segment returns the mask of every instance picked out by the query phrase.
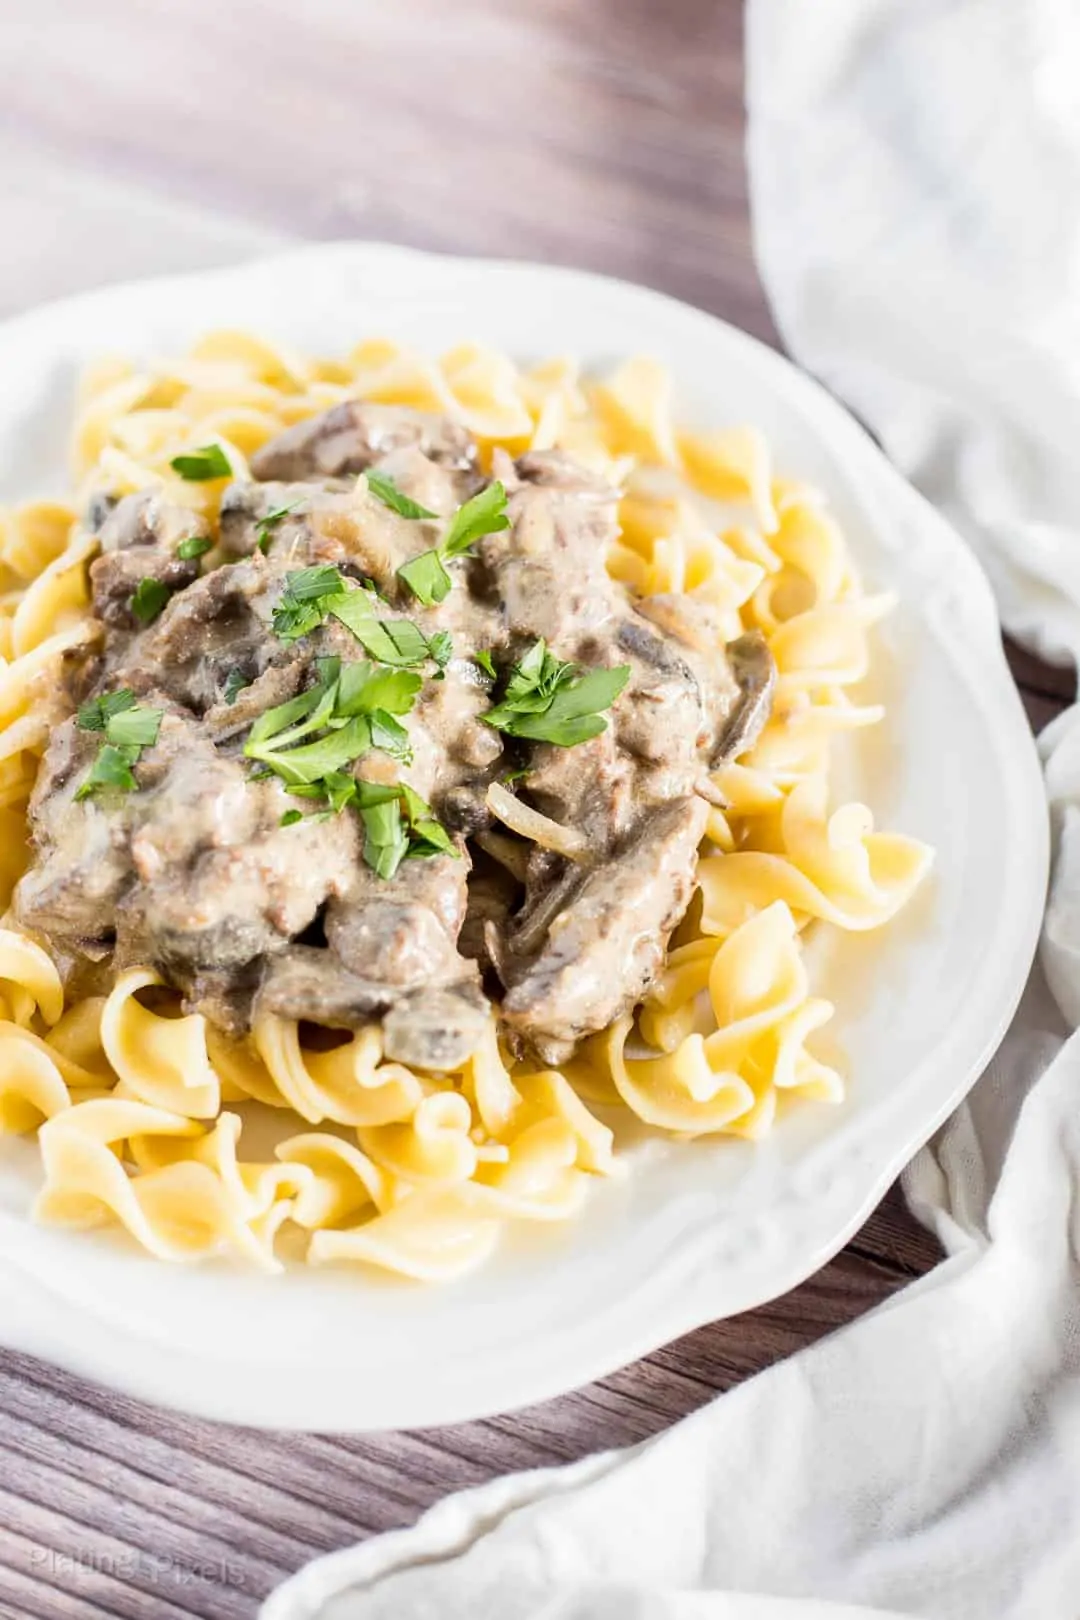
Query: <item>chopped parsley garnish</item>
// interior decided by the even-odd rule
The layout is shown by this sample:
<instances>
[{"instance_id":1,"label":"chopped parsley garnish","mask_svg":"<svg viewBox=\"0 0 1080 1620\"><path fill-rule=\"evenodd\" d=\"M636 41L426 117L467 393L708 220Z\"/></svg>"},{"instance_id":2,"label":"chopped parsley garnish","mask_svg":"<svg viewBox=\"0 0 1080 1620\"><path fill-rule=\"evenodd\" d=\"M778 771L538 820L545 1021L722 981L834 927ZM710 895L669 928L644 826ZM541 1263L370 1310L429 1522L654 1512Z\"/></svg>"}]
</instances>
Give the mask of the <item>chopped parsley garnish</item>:
<instances>
[{"instance_id":1,"label":"chopped parsley garnish","mask_svg":"<svg viewBox=\"0 0 1080 1620\"><path fill-rule=\"evenodd\" d=\"M286 586L273 613L273 630L280 640L290 642L299 639L321 625L328 613L330 599L344 591L342 576L336 568L328 564L310 566L290 573L286 577Z\"/></svg>"},{"instance_id":2,"label":"chopped parsley garnish","mask_svg":"<svg viewBox=\"0 0 1080 1620\"><path fill-rule=\"evenodd\" d=\"M157 618L170 598L171 593L168 587L160 581L150 577L144 577L138 584L129 601L130 610L142 624L148 625Z\"/></svg>"},{"instance_id":3,"label":"chopped parsley garnish","mask_svg":"<svg viewBox=\"0 0 1080 1620\"><path fill-rule=\"evenodd\" d=\"M125 709L109 718L106 727L106 736L109 743L119 746L151 746L157 742L163 712L140 704Z\"/></svg>"},{"instance_id":4,"label":"chopped parsley garnish","mask_svg":"<svg viewBox=\"0 0 1080 1620\"><path fill-rule=\"evenodd\" d=\"M405 858L426 858L447 852L457 859L457 851L449 834L434 816L429 805L406 784L385 787L359 782L357 803L365 829L363 853L366 863L382 878L391 878Z\"/></svg>"},{"instance_id":5,"label":"chopped parsley garnish","mask_svg":"<svg viewBox=\"0 0 1080 1620\"><path fill-rule=\"evenodd\" d=\"M226 704L231 706L235 703L240 691L251 684L251 678L243 674L238 668L234 667L228 673L223 691L223 699Z\"/></svg>"},{"instance_id":6,"label":"chopped parsley garnish","mask_svg":"<svg viewBox=\"0 0 1080 1620\"><path fill-rule=\"evenodd\" d=\"M511 527L506 513L506 491L501 481L495 480L476 495L459 507L441 544L441 550L448 559L465 554L478 539L488 534L502 531Z\"/></svg>"},{"instance_id":7,"label":"chopped parsley garnish","mask_svg":"<svg viewBox=\"0 0 1080 1620\"><path fill-rule=\"evenodd\" d=\"M339 813L357 798L359 786L356 778L341 772L329 772L319 785L332 812Z\"/></svg>"},{"instance_id":8,"label":"chopped parsley garnish","mask_svg":"<svg viewBox=\"0 0 1080 1620\"><path fill-rule=\"evenodd\" d=\"M438 679L442 677L453 655L453 644L451 634L447 631L439 631L428 638L428 647L429 655L436 664L439 671Z\"/></svg>"},{"instance_id":9,"label":"chopped parsley garnish","mask_svg":"<svg viewBox=\"0 0 1080 1620\"><path fill-rule=\"evenodd\" d=\"M438 630L429 637L409 619L379 619L374 615L378 597L367 587L350 588L334 565L325 564L294 571L286 576L286 586L273 614L273 627L279 638L290 643L315 630L331 615L346 626L374 660L398 668L416 668L430 658L442 672L453 653L450 632Z\"/></svg>"},{"instance_id":10,"label":"chopped parsley garnish","mask_svg":"<svg viewBox=\"0 0 1080 1620\"><path fill-rule=\"evenodd\" d=\"M408 713L422 684L419 676L362 662L334 669L337 660L328 660L327 678L290 701L264 712L251 728L244 753L278 776L289 786L311 787L323 781L375 748L407 763L412 759L407 732L394 715Z\"/></svg>"},{"instance_id":11,"label":"chopped parsley garnish","mask_svg":"<svg viewBox=\"0 0 1080 1620\"><path fill-rule=\"evenodd\" d=\"M560 661L551 653L541 637L511 672L502 700L481 718L489 725L511 736L570 748L603 732L608 724L602 716L624 689L630 674L630 665L598 669L583 673L577 666Z\"/></svg>"},{"instance_id":12,"label":"chopped parsley garnish","mask_svg":"<svg viewBox=\"0 0 1080 1620\"><path fill-rule=\"evenodd\" d=\"M136 701L135 694L128 687L113 693L103 694L89 700L80 707L77 714L77 729L89 732L105 732L110 719L124 711L135 707Z\"/></svg>"},{"instance_id":13,"label":"chopped parsley garnish","mask_svg":"<svg viewBox=\"0 0 1080 1620\"><path fill-rule=\"evenodd\" d=\"M490 651L481 649L473 653L473 661L479 666L481 670L493 680L497 679L497 670Z\"/></svg>"},{"instance_id":14,"label":"chopped parsley garnish","mask_svg":"<svg viewBox=\"0 0 1080 1620\"><path fill-rule=\"evenodd\" d=\"M340 770L371 750L372 734L367 717L361 716L304 745L287 747L269 741L245 745L245 754L264 764L288 785L310 785L319 781L328 773Z\"/></svg>"},{"instance_id":15,"label":"chopped parsley garnish","mask_svg":"<svg viewBox=\"0 0 1080 1620\"><path fill-rule=\"evenodd\" d=\"M169 464L186 481L202 482L233 476L233 468L220 444L212 443L189 452L176 455Z\"/></svg>"},{"instance_id":16,"label":"chopped parsley garnish","mask_svg":"<svg viewBox=\"0 0 1080 1620\"><path fill-rule=\"evenodd\" d=\"M356 779L346 768L371 750L383 751L408 764L411 759L408 733L395 715L409 713L422 684L421 677L409 671L378 666L366 661L343 665L336 657L319 660L320 681L307 691L261 715L250 730L244 753L260 765L259 775L277 775L293 796L319 802L314 816L337 814L352 806L364 823L364 859L381 877L393 877L402 859L457 852L452 840L427 803L406 784L378 784ZM293 807L282 814L281 825L286 827L306 818Z\"/></svg>"},{"instance_id":17,"label":"chopped parsley garnish","mask_svg":"<svg viewBox=\"0 0 1080 1620\"><path fill-rule=\"evenodd\" d=\"M344 665L338 678L336 713L346 717L383 710L390 714L408 714L423 684L422 677L410 671L382 667L365 661Z\"/></svg>"},{"instance_id":18,"label":"chopped parsley garnish","mask_svg":"<svg viewBox=\"0 0 1080 1620\"><path fill-rule=\"evenodd\" d=\"M126 792L135 790L138 785L131 767L137 760L140 750L134 746L119 747L107 744L101 748L85 778L75 794L75 800L81 801L103 788L113 788Z\"/></svg>"},{"instance_id":19,"label":"chopped parsley garnish","mask_svg":"<svg viewBox=\"0 0 1080 1620\"><path fill-rule=\"evenodd\" d=\"M439 853L451 853L457 858L457 851L448 832L435 817L431 808L408 784L401 783L402 801L408 821L410 833L409 857L425 857Z\"/></svg>"},{"instance_id":20,"label":"chopped parsley garnish","mask_svg":"<svg viewBox=\"0 0 1080 1620\"><path fill-rule=\"evenodd\" d=\"M449 631L439 631L428 637L413 621L406 619L378 619L374 617L372 594L362 589L342 592L340 599L335 598L329 602L329 612L348 628L371 656L381 662L398 667L407 668L419 666L430 657L441 672L452 655L452 641Z\"/></svg>"},{"instance_id":21,"label":"chopped parsley garnish","mask_svg":"<svg viewBox=\"0 0 1080 1620\"><path fill-rule=\"evenodd\" d=\"M506 491L501 482L496 480L459 507L439 545L418 555L398 569L398 575L423 605L432 606L444 600L452 587L452 579L445 565L449 561L468 552L472 545L483 536L510 528L506 513Z\"/></svg>"},{"instance_id":22,"label":"chopped parsley garnish","mask_svg":"<svg viewBox=\"0 0 1080 1620\"><path fill-rule=\"evenodd\" d=\"M384 505L406 519L416 520L437 518L437 514L418 503L403 492L390 477L372 467L365 474L367 485L371 493Z\"/></svg>"},{"instance_id":23,"label":"chopped parsley garnish","mask_svg":"<svg viewBox=\"0 0 1080 1620\"><path fill-rule=\"evenodd\" d=\"M204 555L212 549L214 542L208 537L193 535L182 540L177 547L177 556L182 560L194 560Z\"/></svg>"},{"instance_id":24,"label":"chopped parsley garnish","mask_svg":"<svg viewBox=\"0 0 1080 1620\"><path fill-rule=\"evenodd\" d=\"M100 789L109 787L132 792L138 785L132 770L143 748L156 743L163 715L162 711L138 704L132 691L126 688L114 693L101 695L82 705L77 714L77 726L81 731L103 734L105 739L87 775L75 794L76 801L84 799Z\"/></svg>"},{"instance_id":25,"label":"chopped parsley garnish","mask_svg":"<svg viewBox=\"0 0 1080 1620\"><path fill-rule=\"evenodd\" d=\"M385 753L405 764L412 763L412 754L408 731L386 710L375 709L368 718L371 743L372 748Z\"/></svg>"},{"instance_id":26,"label":"chopped parsley garnish","mask_svg":"<svg viewBox=\"0 0 1080 1620\"><path fill-rule=\"evenodd\" d=\"M409 837L403 822L399 798L362 807L360 811L365 833L363 855L365 862L382 878L391 879L409 851Z\"/></svg>"},{"instance_id":27,"label":"chopped parsley garnish","mask_svg":"<svg viewBox=\"0 0 1080 1620\"><path fill-rule=\"evenodd\" d=\"M297 509L301 503L297 501L281 506L273 509L256 522L256 541L258 550L264 555L268 552L272 537L272 531L285 516Z\"/></svg>"},{"instance_id":28,"label":"chopped parsley garnish","mask_svg":"<svg viewBox=\"0 0 1080 1620\"><path fill-rule=\"evenodd\" d=\"M445 566L440 551L436 548L424 552L403 565L397 571L398 575L421 604L430 607L442 602L452 589L452 579Z\"/></svg>"}]
</instances>

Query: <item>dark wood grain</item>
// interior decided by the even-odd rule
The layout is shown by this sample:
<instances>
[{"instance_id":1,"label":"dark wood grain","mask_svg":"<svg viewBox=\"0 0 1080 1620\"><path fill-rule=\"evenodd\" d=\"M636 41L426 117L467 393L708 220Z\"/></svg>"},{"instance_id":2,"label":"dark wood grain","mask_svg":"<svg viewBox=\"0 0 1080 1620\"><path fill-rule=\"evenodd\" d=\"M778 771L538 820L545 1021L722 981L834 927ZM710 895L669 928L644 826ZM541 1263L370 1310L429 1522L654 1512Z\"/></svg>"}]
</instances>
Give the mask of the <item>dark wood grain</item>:
<instances>
[{"instance_id":1,"label":"dark wood grain","mask_svg":"<svg viewBox=\"0 0 1080 1620\"><path fill-rule=\"evenodd\" d=\"M113 1615L145 1620L177 1614L241 1620L279 1579L309 1558L375 1532L407 1525L441 1496L512 1470L564 1462L651 1436L737 1383L860 1314L933 1263L936 1245L910 1219L894 1190L851 1246L805 1286L753 1314L698 1330L648 1358L574 1394L507 1416L443 1430L353 1437L268 1434L197 1421L117 1396L24 1356L0 1357L0 1614L21 1615Z\"/></svg>"},{"instance_id":2,"label":"dark wood grain","mask_svg":"<svg viewBox=\"0 0 1080 1620\"><path fill-rule=\"evenodd\" d=\"M35 228L8 234L29 256L16 290L10 251L0 293L8 306L148 263L139 233L159 228L165 206L186 208L179 252L240 226L297 236L371 236L432 247L584 265L657 286L776 341L751 258L744 171L740 7L736 0L456 0L399 0L395 5L326 0L236 0L226 7L207 0L102 0L77 9L66 0L0 1L0 156L10 159L0 184L9 228L19 209ZM895 1188L848 1248L802 1288L756 1312L705 1328L585 1390L512 1416L436 1432L355 1437L273 1435L207 1424L143 1406L20 1355L0 1355L0 1614L13 1620L166 1620L187 1615L250 1620L260 1596L310 1557L413 1519L439 1496L510 1470L560 1462L652 1435L728 1388L870 1308L936 1262L936 1243L912 1220ZM100 250L55 273L62 201L84 193L102 200ZM1036 730L1073 696L1073 678L1012 649L1009 655Z\"/></svg>"}]
</instances>

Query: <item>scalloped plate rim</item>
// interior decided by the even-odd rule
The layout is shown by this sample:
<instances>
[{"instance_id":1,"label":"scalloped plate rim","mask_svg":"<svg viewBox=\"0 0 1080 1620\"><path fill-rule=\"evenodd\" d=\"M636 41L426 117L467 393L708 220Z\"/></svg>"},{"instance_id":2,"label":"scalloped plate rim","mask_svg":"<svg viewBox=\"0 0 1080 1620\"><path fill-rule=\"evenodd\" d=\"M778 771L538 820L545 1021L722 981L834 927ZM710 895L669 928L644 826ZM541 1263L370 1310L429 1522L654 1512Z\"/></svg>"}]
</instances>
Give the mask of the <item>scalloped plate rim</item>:
<instances>
[{"instance_id":1,"label":"scalloped plate rim","mask_svg":"<svg viewBox=\"0 0 1080 1620\"><path fill-rule=\"evenodd\" d=\"M129 295L181 298L192 289L247 275L262 277L338 265L426 280L452 274L561 283L561 297L601 293L649 315L655 328L688 317L722 337L780 393L786 393L824 441L841 441L852 480L883 495L889 508L929 534L961 578L969 623L961 655L1003 708L997 717L1014 752L1015 778L1006 779L1023 863L1009 874L1015 944L1009 962L997 965L996 1012L981 1013L977 1027L954 1031L957 1069L943 1079L927 1058L917 1075L920 1101L890 1143L878 1142L867 1118L854 1133L837 1212L819 1197L817 1213L771 1268L751 1279L725 1262L714 1223L691 1235L684 1257L638 1292L575 1329L565 1324L513 1366L456 1366L454 1376L356 1397L339 1376L288 1389L260 1382L221 1348L197 1357L133 1335L104 1311L88 1316L64 1297L62 1276L34 1276L19 1253L18 1219L0 1213L0 1260L4 1265L7 1297L0 1342L46 1358L130 1394L204 1416L263 1426L352 1430L458 1422L546 1399L604 1374L710 1320L755 1307L797 1285L844 1246L902 1166L962 1099L998 1045L1019 1000L1037 943L1049 859L1046 805L1034 745L1002 653L992 596L976 559L947 523L900 478L863 431L820 386L747 334L663 294L588 272L509 261L445 257L378 243L331 243L293 250L221 269L114 284L35 308L0 324L0 350L9 337L32 338L57 319L89 320L102 305ZM772 1213L776 1229L787 1209L805 1206L790 1186ZM278 1380L283 1367L311 1374L312 1365L297 1362L266 1368ZM81 1235L59 1234L77 1263ZM288 1282L282 1279L282 1306L287 1310ZM577 1223L586 1236L587 1208ZM636 348L629 332L625 353Z\"/></svg>"}]
</instances>

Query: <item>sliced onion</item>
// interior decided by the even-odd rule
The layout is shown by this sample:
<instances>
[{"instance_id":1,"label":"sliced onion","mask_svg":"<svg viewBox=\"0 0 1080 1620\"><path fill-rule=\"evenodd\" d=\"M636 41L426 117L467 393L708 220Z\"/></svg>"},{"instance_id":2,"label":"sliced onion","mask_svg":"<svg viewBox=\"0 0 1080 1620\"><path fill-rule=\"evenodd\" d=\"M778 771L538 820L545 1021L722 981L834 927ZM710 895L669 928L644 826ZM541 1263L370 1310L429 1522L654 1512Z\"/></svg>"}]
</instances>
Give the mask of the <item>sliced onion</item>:
<instances>
[{"instance_id":1,"label":"sliced onion","mask_svg":"<svg viewBox=\"0 0 1080 1620\"><path fill-rule=\"evenodd\" d=\"M525 804L501 784L492 782L487 791L486 802L493 815L505 825L521 836L572 860L579 861L586 858L589 848L588 840L582 832L558 823Z\"/></svg>"}]
</instances>

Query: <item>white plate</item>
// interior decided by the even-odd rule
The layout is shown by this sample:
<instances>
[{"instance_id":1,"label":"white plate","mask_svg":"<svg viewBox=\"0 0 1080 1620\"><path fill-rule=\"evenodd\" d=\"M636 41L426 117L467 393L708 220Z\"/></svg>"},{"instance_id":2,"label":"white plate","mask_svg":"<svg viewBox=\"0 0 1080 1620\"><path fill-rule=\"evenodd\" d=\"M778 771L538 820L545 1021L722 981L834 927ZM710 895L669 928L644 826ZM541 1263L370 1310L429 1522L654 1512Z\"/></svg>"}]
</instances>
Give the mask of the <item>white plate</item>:
<instances>
[{"instance_id":1,"label":"white plate","mask_svg":"<svg viewBox=\"0 0 1080 1620\"><path fill-rule=\"evenodd\" d=\"M843 938L815 971L838 1004L837 1032L849 1059L850 1098L839 1111L811 1104L789 1116L764 1143L648 1144L624 1181L598 1185L580 1220L507 1242L485 1270L449 1288L420 1288L341 1268L266 1278L223 1265L175 1269L141 1256L122 1236L38 1230L24 1214L37 1181L37 1147L21 1140L0 1141L0 1251L3 1341L140 1396L243 1424L349 1430L454 1422L548 1397L603 1374L702 1323L750 1308L791 1288L827 1261L860 1224L904 1163L964 1095L1002 1036L1030 967L1043 906L1048 846L1045 803L1032 740L1002 655L991 593L976 563L953 532L888 466L862 431L824 392L775 354L717 320L644 290L569 270L435 258L381 246L324 246L221 272L110 288L39 310L0 327L0 501L62 491L73 388L82 365L103 352L174 352L209 326L245 325L312 351L338 352L365 334L386 334L433 350L472 337L527 357L572 351L597 368L635 351L655 354L673 369L684 414L707 423L757 422L769 435L781 468L826 490L870 587L895 589L902 604L879 635L880 666L871 684L890 704L887 728L868 735L855 761L856 781L884 824L929 840L939 851L933 879L906 914L884 934Z\"/></svg>"}]
</instances>

